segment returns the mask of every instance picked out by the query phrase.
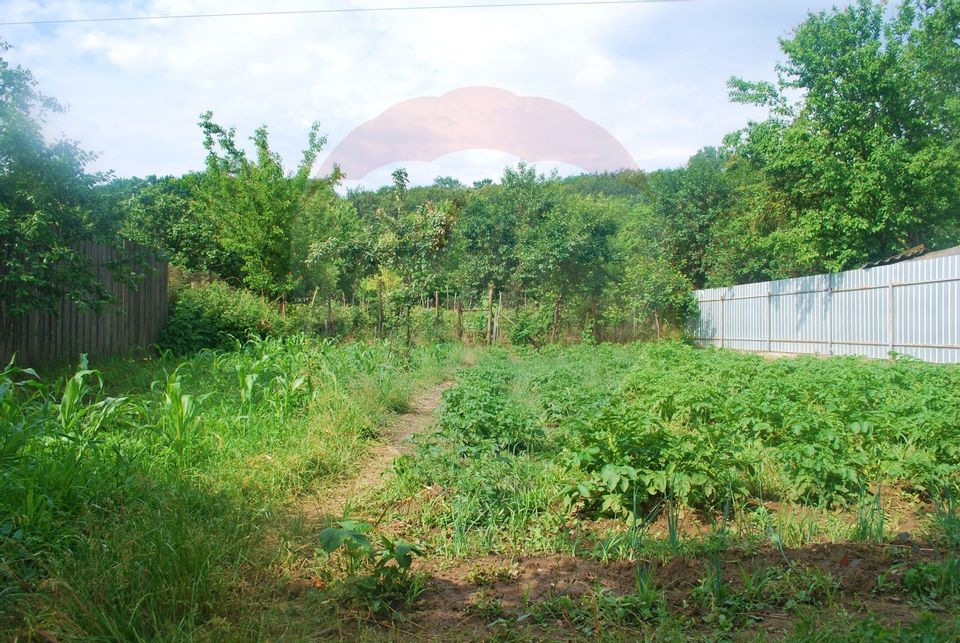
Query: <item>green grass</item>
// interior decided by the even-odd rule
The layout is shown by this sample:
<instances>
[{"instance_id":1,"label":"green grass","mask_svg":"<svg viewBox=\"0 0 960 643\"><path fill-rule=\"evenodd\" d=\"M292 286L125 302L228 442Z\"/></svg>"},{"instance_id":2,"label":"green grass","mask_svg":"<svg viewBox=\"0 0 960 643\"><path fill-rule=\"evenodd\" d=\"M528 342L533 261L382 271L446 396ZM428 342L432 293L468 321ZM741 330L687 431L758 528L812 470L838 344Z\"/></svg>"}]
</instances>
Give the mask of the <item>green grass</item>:
<instances>
[{"instance_id":1,"label":"green grass","mask_svg":"<svg viewBox=\"0 0 960 643\"><path fill-rule=\"evenodd\" d=\"M768 614L786 614L778 630L797 640L856 639L863 636L931 640L953 633L948 621L960 615L960 522L957 510L960 409L960 369L905 360L805 359L766 361L759 357L668 343L487 350L444 396L436 432L417 437L415 451L394 461L394 475L348 510L348 519L370 521L372 546L354 571L341 567L343 551L321 552L316 527L296 518L298 502L358 473L357 464L391 414L406 409L415 388L447 378L464 353L448 344L405 349L393 344L338 344L295 337L251 342L226 352L202 352L189 359L114 360L40 383L32 373L8 369L0 379L0 510L0 624L5 635L167 640L301 638L316 632L399 636L429 586L429 570L482 559L504 576L490 577L462 608L464 618L486 619L491 637L568 635L607 638L726 638L741 630L757 633ZM593 590L581 595L549 594L516 607L501 600L496 586L524 576L523 560L532 555L586 557L627 570L637 585L624 594L604 589L602 574ZM878 621L856 602L892 598L912 612L904 622ZM875 586L847 587L842 575L860 564L880 565ZM404 541L419 551L412 568L393 571ZM325 587L290 600L288 581ZM662 577L673 563L687 559L679 581ZM903 519L912 533L897 542Z\"/></svg>"},{"instance_id":2,"label":"green grass","mask_svg":"<svg viewBox=\"0 0 960 643\"><path fill-rule=\"evenodd\" d=\"M109 359L62 378L41 379L33 373L8 367L0 377L0 631L12 637L48 632L59 638L80 636L128 640L259 638L267 624L258 622L256 606L274 591L287 547L278 542L298 496L355 474L355 462L373 442L390 414L405 409L416 387L445 378L460 355L460 349L446 344L407 350L395 344L336 344L303 337L250 341L227 352L204 351L184 360L168 355L148 360Z\"/></svg>"}]
</instances>

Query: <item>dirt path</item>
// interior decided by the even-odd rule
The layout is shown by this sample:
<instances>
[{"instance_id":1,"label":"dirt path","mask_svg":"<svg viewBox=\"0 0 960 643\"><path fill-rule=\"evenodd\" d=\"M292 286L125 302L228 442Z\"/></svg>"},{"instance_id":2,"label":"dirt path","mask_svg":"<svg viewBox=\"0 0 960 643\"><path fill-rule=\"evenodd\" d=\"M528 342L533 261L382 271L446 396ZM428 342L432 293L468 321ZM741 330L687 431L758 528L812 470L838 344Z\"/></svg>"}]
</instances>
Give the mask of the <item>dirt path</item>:
<instances>
[{"instance_id":1,"label":"dirt path","mask_svg":"<svg viewBox=\"0 0 960 643\"><path fill-rule=\"evenodd\" d=\"M382 442L371 449L365 458L357 464L361 475L324 492L322 496L315 499L316 505L304 507L309 518L318 518L323 516L342 517L345 511L353 501L380 484L396 458L413 450L408 438L416 434L425 432L434 423L434 412L441 402L443 392L452 385L453 381L446 381L420 392L411 399L409 411L397 416L383 428Z\"/></svg>"}]
</instances>

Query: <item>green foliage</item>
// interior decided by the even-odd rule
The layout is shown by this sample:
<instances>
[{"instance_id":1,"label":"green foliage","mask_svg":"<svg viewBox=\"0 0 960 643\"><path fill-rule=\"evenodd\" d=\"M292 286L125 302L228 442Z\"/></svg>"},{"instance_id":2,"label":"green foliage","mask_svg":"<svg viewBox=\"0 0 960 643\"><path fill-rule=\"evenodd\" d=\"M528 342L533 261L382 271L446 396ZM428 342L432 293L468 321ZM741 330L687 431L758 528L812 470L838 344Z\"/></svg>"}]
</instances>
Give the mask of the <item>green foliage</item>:
<instances>
[{"instance_id":1,"label":"green foliage","mask_svg":"<svg viewBox=\"0 0 960 643\"><path fill-rule=\"evenodd\" d=\"M168 320L161 334L160 347L182 355L206 348L229 349L237 340L244 341L251 336L263 337L282 334L286 323L275 307L257 295L247 291L234 289L220 281L189 286L181 290L172 306Z\"/></svg>"},{"instance_id":2,"label":"green foliage","mask_svg":"<svg viewBox=\"0 0 960 643\"><path fill-rule=\"evenodd\" d=\"M633 476L645 495L676 497L696 506L708 506L730 493L779 495L809 503L842 503L861 496L867 480L888 480L923 487L925 480L942 477L956 483L956 440L947 435L957 419L954 403L958 370L910 361L872 362L841 358L823 361L812 358L767 362L758 357L710 350L698 351L676 343L646 346L618 394L590 424L584 424L571 448L571 463L591 476L580 482L590 494L578 494L596 500L619 492L621 503L609 499L606 509L630 508ZM775 477L764 473L772 463L778 469ZM939 395L929 387L936 380Z\"/></svg>"},{"instance_id":3,"label":"green foliage","mask_svg":"<svg viewBox=\"0 0 960 643\"><path fill-rule=\"evenodd\" d=\"M535 621L543 624L560 621L565 621L573 625L580 634L586 636L594 636L608 627L636 626L665 619L667 612L663 592L652 587L642 587L637 593L619 596L600 588L579 597L560 595L536 602L531 607L530 613Z\"/></svg>"},{"instance_id":4,"label":"green foliage","mask_svg":"<svg viewBox=\"0 0 960 643\"><path fill-rule=\"evenodd\" d=\"M884 540L886 518L877 493L867 493L868 482L926 493L927 480L938 479L955 488L958 441L951 431L957 422L958 369L913 361L873 362L849 358L766 361L755 356L712 350L696 350L676 342L649 345L574 347L520 353L516 360L493 350L446 395L441 421L444 440L423 453L437 466L486 453L530 453L523 466L536 470L545 458L561 468L565 482L558 491L570 507L585 515L607 515L651 519L664 512L670 525L682 505L712 510L748 499L792 501L817 507L860 504L859 518L849 536L868 541ZM425 485L450 481L434 472L421 479ZM482 463L476 475L491 469L493 463Z\"/></svg>"},{"instance_id":5,"label":"green foliage","mask_svg":"<svg viewBox=\"0 0 960 643\"><path fill-rule=\"evenodd\" d=\"M704 604L705 620L724 630L742 626L749 622L750 616L764 610L779 609L793 611L803 607L824 607L830 605L840 586L838 579L817 568L763 566L750 570L739 569L741 587L736 592L723 577L721 568L711 566L707 574L692 592L692 597Z\"/></svg>"},{"instance_id":6,"label":"green foliage","mask_svg":"<svg viewBox=\"0 0 960 643\"><path fill-rule=\"evenodd\" d=\"M769 120L751 124L727 138L733 162L748 179L734 244L715 251L730 258L727 266L716 271L716 280L754 278L753 267L770 276L791 276L798 271L842 270L858 266L869 260L889 256L921 241L934 246L958 242L957 208L960 203L960 182L956 170L960 162L960 38L960 6L953 0L903 1L896 12L887 12L885 3L861 0L848 6L811 15L780 43L787 60L778 67L778 83L749 83L736 78L730 82L732 100L772 108ZM775 255L788 257L785 266Z\"/></svg>"},{"instance_id":7,"label":"green foliage","mask_svg":"<svg viewBox=\"0 0 960 643\"><path fill-rule=\"evenodd\" d=\"M653 196L653 210L663 228L660 233L664 251L672 266L689 279L695 287L702 288L706 283L709 270L709 254L717 222L728 214L733 204L734 188L732 180L724 170L725 158L716 148L706 147L690 157L685 167L675 170L662 170L651 174L650 183Z\"/></svg>"},{"instance_id":8,"label":"green foliage","mask_svg":"<svg viewBox=\"0 0 960 643\"><path fill-rule=\"evenodd\" d=\"M236 623L232 634L243 639L257 638L261 622L236 616L260 608L267 593L255 587L237 593L238 586L277 563L276 543L263 542L287 516L290 499L319 483L347 475L393 406L406 402L412 382L448 367L449 347L402 350L387 344L337 346L300 336L249 341L228 352L202 351L181 362L169 354L154 360L103 361L95 371L85 361L64 379L40 379L35 372L10 365L0 372L0 631L13 638L32 637L40 630L59 639L85 637L123 640L220 638L217 623ZM396 541L374 544L382 578L408 567L414 550Z\"/></svg>"},{"instance_id":9,"label":"green foliage","mask_svg":"<svg viewBox=\"0 0 960 643\"><path fill-rule=\"evenodd\" d=\"M522 409L512 404L506 394L509 389L512 371L507 354L501 351L490 352L482 363L464 374L462 385L445 392L441 427L465 447L509 451L514 453L534 447L540 433L534 426L532 420Z\"/></svg>"},{"instance_id":10,"label":"green foliage","mask_svg":"<svg viewBox=\"0 0 960 643\"><path fill-rule=\"evenodd\" d=\"M217 274L226 277L240 275L241 258L224 247L221 241L220 224L211 211L203 207L200 191L204 178L204 174L195 172L178 177L149 177L141 183L127 202L122 232L124 236L142 245L160 250L174 266L191 271Z\"/></svg>"},{"instance_id":11,"label":"green foliage","mask_svg":"<svg viewBox=\"0 0 960 643\"><path fill-rule=\"evenodd\" d=\"M7 314L18 315L34 310L56 311L64 295L82 306L96 308L111 300L111 294L96 275L89 258L77 247L84 242L116 243L116 223L100 213L102 203L96 189L108 176L101 174L88 174L85 168L95 156L79 148L74 142L64 139L49 143L43 136L43 124L46 113L64 111L56 101L40 93L31 72L0 57L0 219L0 298ZM133 278L123 265L108 266L118 279ZM10 45L0 40L0 54L8 50Z\"/></svg>"},{"instance_id":12,"label":"green foliage","mask_svg":"<svg viewBox=\"0 0 960 643\"><path fill-rule=\"evenodd\" d=\"M444 494L432 501L419 518L419 527L433 538L431 550L460 556L521 548L532 551L570 550L569 537L563 528L565 513L560 501L561 473L548 462L528 452L513 453L504 451L494 454L439 436L419 443L417 457L403 456L395 463L397 492L407 495L427 489L444 489Z\"/></svg>"},{"instance_id":13,"label":"green foliage","mask_svg":"<svg viewBox=\"0 0 960 643\"><path fill-rule=\"evenodd\" d=\"M304 232L302 217L315 216L315 212L303 206L313 191L325 187L311 181L310 173L317 155L325 143L325 139L318 134L319 124L314 123L309 134L307 146L295 173L291 176L286 175L280 157L270 150L266 126L258 128L252 138L256 151L255 161L248 159L244 150L236 144L234 129L226 129L212 121L212 113L208 112L201 116L200 126L204 133L204 146L207 150L207 168L198 187L198 198L205 212L205 218L218 224L219 242L226 251L236 256L240 264L240 277L248 288L272 297L283 297L299 286L310 258L297 246L297 234Z\"/></svg>"},{"instance_id":14,"label":"green foliage","mask_svg":"<svg viewBox=\"0 0 960 643\"><path fill-rule=\"evenodd\" d=\"M956 602L960 597L960 558L955 555L941 562L925 562L906 569L903 575L903 586L915 599L928 604L935 604L941 602Z\"/></svg>"},{"instance_id":15,"label":"green foliage","mask_svg":"<svg viewBox=\"0 0 960 643\"><path fill-rule=\"evenodd\" d=\"M335 602L360 601L374 614L391 610L401 606L409 607L423 589L410 570L414 556L422 555L422 551L415 546L400 539L390 539L383 535L373 542L367 534L374 528L366 523L348 520L340 522L338 526L324 529L319 534L320 549L327 554L342 550L342 577L335 579L336 587L332 593Z\"/></svg>"},{"instance_id":16,"label":"green foliage","mask_svg":"<svg viewBox=\"0 0 960 643\"><path fill-rule=\"evenodd\" d=\"M547 335L550 329L551 317L550 311L546 307L529 308L518 308L510 313L512 317L507 330L507 336L512 346L539 345L546 343Z\"/></svg>"},{"instance_id":17,"label":"green foliage","mask_svg":"<svg viewBox=\"0 0 960 643\"><path fill-rule=\"evenodd\" d=\"M797 624L793 632L787 636L786 640L800 642L813 642L826 641L848 643L856 643L867 640L882 643L917 643L954 640L960 635L960 629L955 619L939 619L931 612L923 612L914 622L899 622L892 626L886 625L876 614L869 614L863 618L842 613L840 615L811 612Z\"/></svg>"}]
</instances>

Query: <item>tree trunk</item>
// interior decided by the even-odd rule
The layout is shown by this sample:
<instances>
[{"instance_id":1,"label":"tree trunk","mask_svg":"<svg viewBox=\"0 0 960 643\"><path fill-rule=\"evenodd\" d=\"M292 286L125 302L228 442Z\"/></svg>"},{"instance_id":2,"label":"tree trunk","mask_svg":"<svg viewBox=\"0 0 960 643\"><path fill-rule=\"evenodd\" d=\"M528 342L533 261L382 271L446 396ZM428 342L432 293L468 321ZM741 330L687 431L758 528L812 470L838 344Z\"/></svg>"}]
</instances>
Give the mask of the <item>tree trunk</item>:
<instances>
[{"instance_id":1,"label":"tree trunk","mask_svg":"<svg viewBox=\"0 0 960 643\"><path fill-rule=\"evenodd\" d=\"M602 338L598 317L599 317L597 300L595 296L591 296L591 312L593 320L593 329L594 341L598 344Z\"/></svg>"},{"instance_id":2,"label":"tree trunk","mask_svg":"<svg viewBox=\"0 0 960 643\"><path fill-rule=\"evenodd\" d=\"M502 290L499 294L499 299L496 314L494 320L494 342L499 343L500 327L500 317L502 306Z\"/></svg>"},{"instance_id":3,"label":"tree trunk","mask_svg":"<svg viewBox=\"0 0 960 643\"><path fill-rule=\"evenodd\" d=\"M551 334L551 343L555 343L557 337L560 313L562 298L562 294L558 294L555 301L554 313Z\"/></svg>"},{"instance_id":4,"label":"tree trunk","mask_svg":"<svg viewBox=\"0 0 960 643\"><path fill-rule=\"evenodd\" d=\"M334 333L334 324L332 308L332 298L329 294L327 297L327 308L326 331L328 336L332 336Z\"/></svg>"},{"instance_id":5,"label":"tree trunk","mask_svg":"<svg viewBox=\"0 0 960 643\"><path fill-rule=\"evenodd\" d=\"M455 331L456 336L458 341L462 341L463 335L463 325L462 320L463 306L462 301L455 301L454 305L456 314Z\"/></svg>"},{"instance_id":6,"label":"tree trunk","mask_svg":"<svg viewBox=\"0 0 960 643\"><path fill-rule=\"evenodd\" d=\"M488 288L487 325L486 342L489 346L492 342L493 322L493 297L494 287L493 283L490 283Z\"/></svg>"},{"instance_id":7,"label":"tree trunk","mask_svg":"<svg viewBox=\"0 0 960 643\"><path fill-rule=\"evenodd\" d=\"M406 308L406 318L405 322L406 328L406 343L409 348L412 343L411 316L411 306L408 305Z\"/></svg>"},{"instance_id":8,"label":"tree trunk","mask_svg":"<svg viewBox=\"0 0 960 643\"><path fill-rule=\"evenodd\" d=\"M377 279L377 314L376 335L378 338L382 338L383 334L384 314L383 305L383 284L382 279Z\"/></svg>"}]
</instances>

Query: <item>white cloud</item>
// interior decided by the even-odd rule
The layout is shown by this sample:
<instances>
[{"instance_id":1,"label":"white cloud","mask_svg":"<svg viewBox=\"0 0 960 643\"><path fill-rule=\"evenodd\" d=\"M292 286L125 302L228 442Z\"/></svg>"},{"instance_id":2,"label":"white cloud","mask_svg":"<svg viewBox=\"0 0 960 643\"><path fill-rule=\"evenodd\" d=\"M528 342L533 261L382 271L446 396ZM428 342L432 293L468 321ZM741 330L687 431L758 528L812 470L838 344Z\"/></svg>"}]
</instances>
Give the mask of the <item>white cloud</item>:
<instances>
[{"instance_id":1,"label":"white cloud","mask_svg":"<svg viewBox=\"0 0 960 643\"><path fill-rule=\"evenodd\" d=\"M34 70L44 91L71 105L71 112L50 122L53 127L103 155L97 164L123 175L182 172L202 166L203 149L196 123L200 113L211 108L219 122L236 126L243 137L265 122L275 144L290 166L295 164L311 121L320 120L332 147L354 127L400 101L420 96L440 95L459 87L484 85L560 101L611 131L646 169L678 164L702 145L717 144L722 135L758 113L726 103L725 79L733 73L770 76L776 54L776 38L802 17L804 7L752 0L695 0L691 3L638 5L222 18L168 21L92 23L41 27L9 27L2 36L17 48L9 56ZM36 3L14 0L0 10L4 20L310 9L317 3L294 0L282 3L162 0L113 4L62 0ZM415 177L462 172L464 180L474 181L479 173L499 177L505 158L471 153L459 159L442 159L417 170ZM337 6L396 5L396 0L342 0Z\"/></svg>"}]
</instances>

